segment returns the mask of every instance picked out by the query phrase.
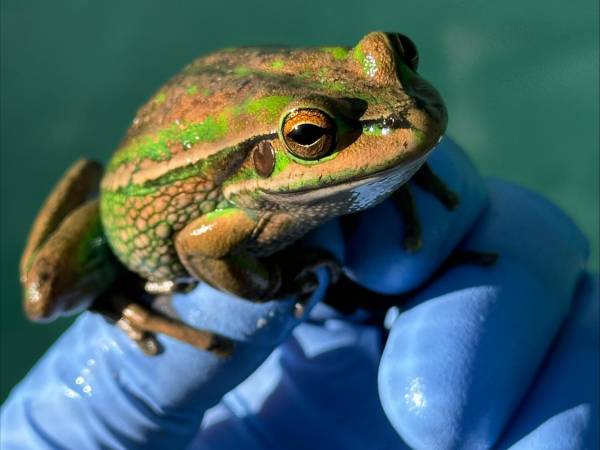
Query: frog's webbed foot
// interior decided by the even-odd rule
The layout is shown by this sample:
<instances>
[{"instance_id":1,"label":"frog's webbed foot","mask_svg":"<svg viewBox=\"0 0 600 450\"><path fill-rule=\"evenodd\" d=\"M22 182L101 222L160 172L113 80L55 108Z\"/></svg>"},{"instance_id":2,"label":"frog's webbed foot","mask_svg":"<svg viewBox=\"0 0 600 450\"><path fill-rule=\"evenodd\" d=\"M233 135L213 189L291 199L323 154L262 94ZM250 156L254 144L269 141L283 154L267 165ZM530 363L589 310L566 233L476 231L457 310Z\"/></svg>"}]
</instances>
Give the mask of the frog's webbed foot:
<instances>
[{"instance_id":1,"label":"frog's webbed foot","mask_svg":"<svg viewBox=\"0 0 600 450\"><path fill-rule=\"evenodd\" d=\"M132 280L130 275L123 278L110 290L102 295L95 303L91 309L101 314L112 321L132 339L140 348L143 352L151 356L158 354L162 349L156 337L157 332L189 344L197 348L212 352L221 357L228 357L233 352L233 342L227 338L212 332L195 328L186 324L175 317L169 307L170 301L170 295L164 295L159 297L153 302L153 306L161 302L165 303L160 311L139 301L133 299L142 299L145 295L142 288L142 284Z\"/></svg>"},{"instance_id":2,"label":"frog's webbed foot","mask_svg":"<svg viewBox=\"0 0 600 450\"><path fill-rule=\"evenodd\" d=\"M154 356L162 352L162 348L156 337L156 335L145 331L141 328L136 326L124 316L115 321L115 325L123 331L131 340L135 342L140 349L148 356Z\"/></svg>"},{"instance_id":3,"label":"frog's webbed foot","mask_svg":"<svg viewBox=\"0 0 600 450\"><path fill-rule=\"evenodd\" d=\"M419 250L422 245L420 220L419 220L414 199L409 185L405 184L392 195L392 199L396 205L402 217L405 226L404 239L404 246L407 251L412 252ZM459 199L458 195L448 188L444 182L432 171L429 165L426 162L416 173L411 180L417 185L435 197L446 209L451 210L455 209L459 203Z\"/></svg>"}]
</instances>

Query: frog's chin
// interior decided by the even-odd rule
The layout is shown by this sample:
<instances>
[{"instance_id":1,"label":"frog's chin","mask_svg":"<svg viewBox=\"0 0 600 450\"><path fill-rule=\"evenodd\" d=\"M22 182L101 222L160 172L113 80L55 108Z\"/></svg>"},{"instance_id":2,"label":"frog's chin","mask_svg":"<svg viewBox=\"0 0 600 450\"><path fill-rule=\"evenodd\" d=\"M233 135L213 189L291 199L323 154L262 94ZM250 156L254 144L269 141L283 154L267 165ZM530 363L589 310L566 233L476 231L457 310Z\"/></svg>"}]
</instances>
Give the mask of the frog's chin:
<instances>
[{"instance_id":1,"label":"frog's chin","mask_svg":"<svg viewBox=\"0 0 600 450\"><path fill-rule=\"evenodd\" d=\"M263 199L275 203L285 209L314 209L318 215L318 209L326 209L329 214L343 214L355 212L371 207L384 199L410 179L426 160L426 155L411 162L382 170L360 178L319 187L280 192L272 191L263 191Z\"/></svg>"}]
</instances>

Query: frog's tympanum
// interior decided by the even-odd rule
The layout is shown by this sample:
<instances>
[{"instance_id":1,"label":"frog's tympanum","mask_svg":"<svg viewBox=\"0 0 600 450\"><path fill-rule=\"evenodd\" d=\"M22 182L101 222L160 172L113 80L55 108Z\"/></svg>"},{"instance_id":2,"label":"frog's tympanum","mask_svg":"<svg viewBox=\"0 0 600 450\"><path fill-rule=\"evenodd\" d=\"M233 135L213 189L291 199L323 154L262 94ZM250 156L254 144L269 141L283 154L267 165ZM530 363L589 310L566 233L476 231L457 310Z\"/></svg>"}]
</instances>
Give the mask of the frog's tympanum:
<instances>
[{"instance_id":1,"label":"frog's tympanum","mask_svg":"<svg viewBox=\"0 0 600 450\"><path fill-rule=\"evenodd\" d=\"M296 241L309 230L338 215L354 213L374 205L393 194L407 224L404 238L407 249L416 251L420 244L418 221L406 182L411 178L451 209L458 200L429 169L425 159L444 133L447 119L445 107L437 91L417 74L418 56L414 44L402 34L375 32L364 37L354 48L328 47L309 49L267 48L226 49L197 59L162 87L140 110L107 167L85 159L76 163L53 190L34 224L20 265L27 315L34 320L47 320L90 307L112 319L150 355L159 351L154 334L161 332L224 356L233 349L230 340L183 324L158 300L201 281L250 301L264 301L294 295L304 297L316 287L314 269L319 266L338 267L334 259L323 251L299 249Z\"/></svg>"}]
</instances>

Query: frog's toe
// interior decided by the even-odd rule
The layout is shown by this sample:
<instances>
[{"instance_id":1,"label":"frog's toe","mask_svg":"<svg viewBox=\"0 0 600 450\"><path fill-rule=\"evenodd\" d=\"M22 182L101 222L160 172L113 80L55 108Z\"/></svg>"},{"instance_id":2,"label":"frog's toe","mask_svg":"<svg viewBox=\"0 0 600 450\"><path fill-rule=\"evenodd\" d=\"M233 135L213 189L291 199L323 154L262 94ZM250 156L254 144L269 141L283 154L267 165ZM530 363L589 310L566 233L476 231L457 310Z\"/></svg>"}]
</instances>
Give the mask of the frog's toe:
<instances>
[{"instance_id":1,"label":"frog's toe","mask_svg":"<svg viewBox=\"0 0 600 450\"><path fill-rule=\"evenodd\" d=\"M404 226L404 236L403 240L405 250L410 253L418 251L422 247L421 229L414 198L409 186L405 184L391 196L401 216Z\"/></svg>"},{"instance_id":2,"label":"frog's toe","mask_svg":"<svg viewBox=\"0 0 600 450\"><path fill-rule=\"evenodd\" d=\"M160 344L153 333L149 333L134 325L125 317L121 317L116 323L116 326L122 330L131 340L135 342L142 351L149 356L154 356L162 352L162 348Z\"/></svg>"}]
</instances>

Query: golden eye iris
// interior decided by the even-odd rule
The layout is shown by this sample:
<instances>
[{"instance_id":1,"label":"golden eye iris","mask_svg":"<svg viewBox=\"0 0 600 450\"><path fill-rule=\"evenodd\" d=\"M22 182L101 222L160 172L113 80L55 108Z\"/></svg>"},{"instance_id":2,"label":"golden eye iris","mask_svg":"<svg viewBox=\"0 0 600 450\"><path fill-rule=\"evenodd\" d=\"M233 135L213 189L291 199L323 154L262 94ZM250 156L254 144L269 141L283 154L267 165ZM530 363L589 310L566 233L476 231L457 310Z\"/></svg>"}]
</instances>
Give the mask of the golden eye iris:
<instances>
[{"instance_id":1,"label":"golden eye iris","mask_svg":"<svg viewBox=\"0 0 600 450\"><path fill-rule=\"evenodd\" d=\"M328 155L334 149L336 138L336 128L335 123L331 117L322 111L315 109L307 109L296 109L287 115L283 121L282 128L282 136L287 149L292 155L305 160L316 160Z\"/></svg>"}]
</instances>

